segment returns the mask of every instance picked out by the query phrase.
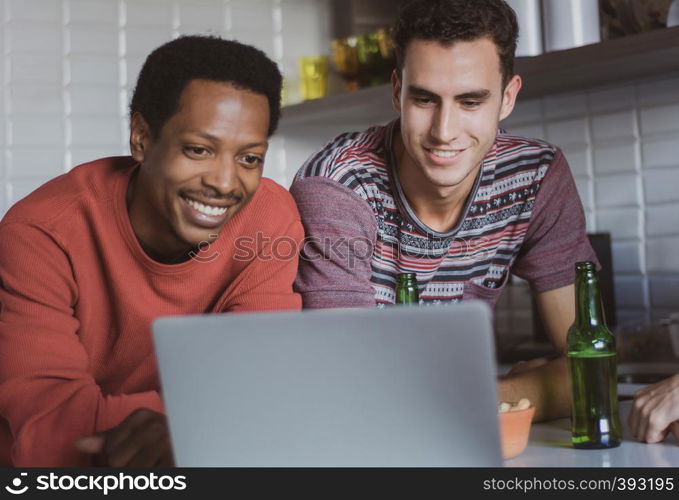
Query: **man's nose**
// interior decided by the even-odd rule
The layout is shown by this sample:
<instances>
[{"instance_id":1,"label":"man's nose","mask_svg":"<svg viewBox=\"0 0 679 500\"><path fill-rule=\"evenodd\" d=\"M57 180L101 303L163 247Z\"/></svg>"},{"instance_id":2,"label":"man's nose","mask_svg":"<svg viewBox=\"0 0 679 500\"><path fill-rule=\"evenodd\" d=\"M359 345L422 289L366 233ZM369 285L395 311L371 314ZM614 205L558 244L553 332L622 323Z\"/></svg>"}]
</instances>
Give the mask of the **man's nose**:
<instances>
[{"instance_id":1,"label":"man's nose","mask_svg":"<svg viewBox=\"0 0 679 500\"><path fill-rule=\"evenodd\" d=\"M210 168L203 176L203 183L207 186L212 188L220 195L225 196L232 193L238 182L237 172L238 166L235 160L231 159L226 159L214 163Z\"/></svg>"},{"instance_id":2,"label":"man's nose","mask_svg":"<svg viewBox=\"0 0 679 500\"><path fill-rule=\"evenodd\" d=\"M439 106L433 117L430 133L432 138L438 143L443 144L452 143L459 133L460 119L453 106L445 104Z\"/></svg>"}]
</instances>

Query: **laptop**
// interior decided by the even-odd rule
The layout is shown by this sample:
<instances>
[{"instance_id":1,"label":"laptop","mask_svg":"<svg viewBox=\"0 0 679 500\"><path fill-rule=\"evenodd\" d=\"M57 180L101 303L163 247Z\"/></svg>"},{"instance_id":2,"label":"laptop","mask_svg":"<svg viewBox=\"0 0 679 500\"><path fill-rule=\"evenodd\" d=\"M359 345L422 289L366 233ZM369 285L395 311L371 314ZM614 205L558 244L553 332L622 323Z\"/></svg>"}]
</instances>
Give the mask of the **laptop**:
<instances>
[{"instance_id":1,"label":"laptop","mask_svg":"<svg viewBox=\"0 0 679 500\"><path fill-rule=\"evenodd\" d=\"M422 466L502 466L497 415L496 371L490 309L480 301L435 307L392 307L381 309L341 309L294 312L216 314L162 318L153 323L153 333L160 370L162 393L168 417L176 464L183 467L228 466L417 467Z\"/></svg>"}]
</instances>

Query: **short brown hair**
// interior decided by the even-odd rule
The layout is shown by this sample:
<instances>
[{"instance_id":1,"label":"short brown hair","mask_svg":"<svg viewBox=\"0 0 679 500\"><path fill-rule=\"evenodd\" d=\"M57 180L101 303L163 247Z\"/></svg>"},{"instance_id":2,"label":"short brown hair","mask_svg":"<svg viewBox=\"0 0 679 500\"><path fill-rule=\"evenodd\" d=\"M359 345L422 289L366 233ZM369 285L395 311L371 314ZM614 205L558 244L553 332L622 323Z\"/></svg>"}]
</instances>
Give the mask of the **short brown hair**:
<instances>
[{"instance_id":1,"label":"short brown hair","mask_svg":"<svg viewBox=\"0 0 679 500\"><path fill-rule=\"evenodd\" d=\"M490 38L496 46L499 54L503 84L505 86L514 74L514 59L518 36L518 24L514 10L503 0L409 0L400 7L398 18L392 31L395 47L397 68L400 73L403 67L407 45L413 39L436 41L446 45L459 41L470 41L485 37Z\"/></svg>"}]
</instances>

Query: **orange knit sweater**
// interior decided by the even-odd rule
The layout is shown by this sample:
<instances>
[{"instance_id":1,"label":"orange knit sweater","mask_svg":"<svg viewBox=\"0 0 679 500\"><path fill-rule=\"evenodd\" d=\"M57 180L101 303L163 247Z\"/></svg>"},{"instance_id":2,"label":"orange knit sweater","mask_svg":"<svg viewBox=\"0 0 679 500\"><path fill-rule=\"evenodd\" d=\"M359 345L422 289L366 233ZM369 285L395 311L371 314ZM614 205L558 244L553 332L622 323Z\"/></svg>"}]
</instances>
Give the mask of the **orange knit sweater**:
<instances>
[{"instance_id":1,"label":"orange knit sweater","mask_svg":"<svg viewBox=\"0 0 679 500\"><path fill-rule=\"evenodd\" d=\"M303 231L295 204L286 190L265 178L251 201L225 226L218 238L191 260L176 265L161 264L149 258L141 248L133 232L126 209L125 194L130 175L136 167L130 157L107 158L83 165L49 182L15 205L0 223L0 417L0 454L7 460L12 441L11 458L15 466L89 466L89 458L78 453L72 444L76 438L114 427L134 410L142 407L163 412L158 375L150 331L152 320L160 316L207 312L300 309L300 297L291 290L297 267L297 256L289 250L302 242Z\"/></svg>"}]
</instances>

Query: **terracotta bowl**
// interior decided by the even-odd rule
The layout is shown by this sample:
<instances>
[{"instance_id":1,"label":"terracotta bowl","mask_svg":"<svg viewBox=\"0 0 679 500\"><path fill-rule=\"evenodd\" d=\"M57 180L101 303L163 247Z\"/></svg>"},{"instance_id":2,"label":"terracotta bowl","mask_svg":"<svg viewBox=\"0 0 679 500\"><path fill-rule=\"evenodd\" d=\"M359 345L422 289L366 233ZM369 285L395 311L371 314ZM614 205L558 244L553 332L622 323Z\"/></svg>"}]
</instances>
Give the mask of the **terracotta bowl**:
<instances>
[{"instance_id":1,"label":"terracotta bowl","mask_svg":"<svg viewBox=\"0 0 679 500\"><path fill-rule=\"evenodd\" d=\"M527 445L532 421L536 408L532 406L527 409L523 410L510 411L499 414L501 445L504 460L512 458L522 453Z\"/></svg>"}]
</instances>

